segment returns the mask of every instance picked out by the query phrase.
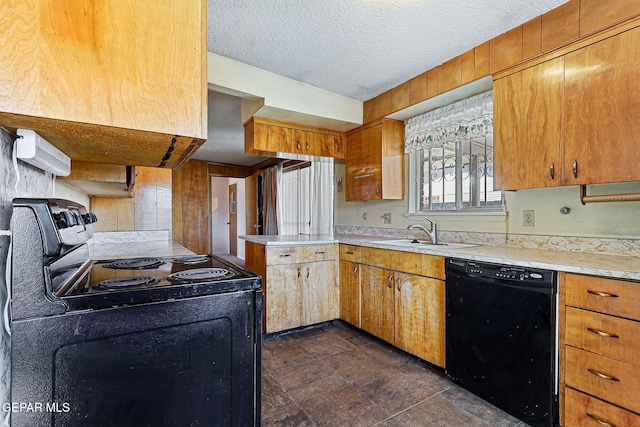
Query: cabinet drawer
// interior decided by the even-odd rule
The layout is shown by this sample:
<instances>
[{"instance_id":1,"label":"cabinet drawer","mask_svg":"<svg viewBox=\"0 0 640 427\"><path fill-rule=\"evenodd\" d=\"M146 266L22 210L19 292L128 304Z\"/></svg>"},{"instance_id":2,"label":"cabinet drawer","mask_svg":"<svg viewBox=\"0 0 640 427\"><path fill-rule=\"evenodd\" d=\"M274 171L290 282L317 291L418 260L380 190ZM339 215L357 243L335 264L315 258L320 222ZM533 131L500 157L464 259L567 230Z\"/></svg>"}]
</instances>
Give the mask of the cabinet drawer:
<instances>
[{"instance_id":1,"label":"cabinet drawer","mask_svg":"<svg viewBox=\"0 0 640 427\"><path fill-rule=\"evenodd\" d=\"M571 427L595 427L599 425L603 426L632 427L640 427L640 416L596 398L587 395L578 391L569 388L565 388L565 410L564 425Z\"/></svg>"},{"instance_id":2,"label":"cabinet drawer","mask_svg":"<svg viewBox=\"0 0 640 427\"><path fill-rule=\"evenodd\" d=\"M567 274L565 279L566 293L566 304L573 306L623 317L640 320L640 283L597 277L571 274Z\"/></svg>"},{"instance_id":3,"label":"cabinet drawer","mask_svg":"<svg viewBox=\"0 0 640 427\"><path fill-rule=\"evenodd\" d=\"M405 272L418 275L440 279L444 279L444 257L417 253L383 249L363 247L361 251L361 263L372 265L391 270Z\"/></svg>"},{"instance_id":4,"label":"cabinet drawer","mask_svg":"<svg viewBox=\"0 0 640 427\"><path fill-rule=\"evenodd\" d=\"M285 247L267 247L266 254L266 265L277 265L297 263L303 262L303 248L296 246L289 246Z\"/></svg>"},{"instance_id":5,"label":"cabinet drawer","mask_svg":"<svg viewBox=\"0 0 640 427\"><path fill-rule=\"evenodd\" d=\"M340 244L340 259L342 260L349 261L357 263L361 263L361 247L359 246Z\"/></svg>"},{"instance_id":6,"label":"cabinet drawer","mask_svg":"<svg viewBox=\"0 0 640 427\"><path fill-rule=\"evenodd\" d=\"M640 322L633 321L616 317L570 307L566 307L565 339L567 344L610 357L625 362L640 365L639 353L640 355Z\"/></svg>"},{"instance_id":7,"label":"cabinet drawer","mask_svg":"<svg viewBox=\"0 0 640 427\"><path fill-rule=\"evenodd\" d=\"M337 256L336 244L330 244L328 245L318 245L306 246L302 248L303 252L303 257L301 262L311 262L322 261L335 260Z\"/></svg>"},{"instance_id":8,"label":"cabinet drawer","mask_svg":"<svg viewBox=\"0 0 640 427\"><path fill-rule=\"evenodd\" d=\"M565 380L567 385L608 401L615 404L636 412L640 412L640 367L628 364L569 346L565 346L566 356L566 365Z\"/></svg>"}]
</instances>

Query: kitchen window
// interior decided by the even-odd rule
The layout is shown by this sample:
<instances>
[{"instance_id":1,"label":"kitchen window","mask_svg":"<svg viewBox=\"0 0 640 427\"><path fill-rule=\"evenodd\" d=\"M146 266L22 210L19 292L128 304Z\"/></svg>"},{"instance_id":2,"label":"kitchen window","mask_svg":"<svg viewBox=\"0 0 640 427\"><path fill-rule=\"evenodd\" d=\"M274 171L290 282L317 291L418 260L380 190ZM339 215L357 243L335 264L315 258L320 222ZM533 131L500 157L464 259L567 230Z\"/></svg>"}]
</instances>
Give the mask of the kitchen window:
<instances>
[{"instance_id":1,"label":"kitchen window","mask_svg":"<svg viewBox=\"0 0 640 427\"><path fill-rule=\"evenodd\" d=\"M470 212L489 211L502 211L504 204L502 192L493 188L493 115L492 92L487 92L426 113L408 120L405 126L405 152L409 155L410 165L410 213L445 211Z\"/></svg>"},{"instance_id":2,"label":"kitchen window","mask_svg":"<svg viewBox=\"0 0 640 427\"><path fill-rule=\"evenodd\" d=\"M333 229L333 163L317 161L311 162L299 162L293 161L284 165L282 171L281 190L279 190L278 203L280 214L279 225L279 234L284 235L313 234L331 234Z\"/></svg>"}]
</instances>

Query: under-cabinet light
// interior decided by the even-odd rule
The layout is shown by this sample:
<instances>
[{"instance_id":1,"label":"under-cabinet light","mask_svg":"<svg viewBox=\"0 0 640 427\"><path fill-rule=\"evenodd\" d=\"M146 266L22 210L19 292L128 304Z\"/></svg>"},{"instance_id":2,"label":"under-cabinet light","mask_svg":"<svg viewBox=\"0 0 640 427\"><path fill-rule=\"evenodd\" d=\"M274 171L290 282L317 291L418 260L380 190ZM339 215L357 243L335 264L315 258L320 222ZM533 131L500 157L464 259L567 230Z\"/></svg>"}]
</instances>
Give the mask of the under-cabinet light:
<instances>
[{"instance_id":1,"label":"under-cabinet light","mask_svg":"<svg viewBox=\"0 0 640 427\"><path fill-rule=\"evenodd\" d=\"M16 145L17 153L17 158L34 166L59 176L68 176L70 173L71 163L71 159L34 131L26 129L18 129L17 134L19 138Z\"/></svg>"}]
</instances>

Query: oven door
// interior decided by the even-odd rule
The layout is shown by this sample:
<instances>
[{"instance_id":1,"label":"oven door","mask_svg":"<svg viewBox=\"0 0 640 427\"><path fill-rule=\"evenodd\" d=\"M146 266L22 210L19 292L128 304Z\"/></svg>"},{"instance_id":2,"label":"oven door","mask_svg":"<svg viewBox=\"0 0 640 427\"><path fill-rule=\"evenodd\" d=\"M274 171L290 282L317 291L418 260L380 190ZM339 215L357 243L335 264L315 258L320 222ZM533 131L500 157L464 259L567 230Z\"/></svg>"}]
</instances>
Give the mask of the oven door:
<instances>
[{"instance_id":1,"label":"oven door","mask_svg":"<svg viewBox=\"0 0 640 427\"><path fill-rule=\"evenodd\" d=\"M187 426L191 425L242 426L256 425L259 415L259 388L261 292L245 291L143 305L100 310L15 322L13 326L12 371L12 400L14 404L31 403L33 408L12 412L12 426L84 426Z\"/></svg>"}]
</instances>

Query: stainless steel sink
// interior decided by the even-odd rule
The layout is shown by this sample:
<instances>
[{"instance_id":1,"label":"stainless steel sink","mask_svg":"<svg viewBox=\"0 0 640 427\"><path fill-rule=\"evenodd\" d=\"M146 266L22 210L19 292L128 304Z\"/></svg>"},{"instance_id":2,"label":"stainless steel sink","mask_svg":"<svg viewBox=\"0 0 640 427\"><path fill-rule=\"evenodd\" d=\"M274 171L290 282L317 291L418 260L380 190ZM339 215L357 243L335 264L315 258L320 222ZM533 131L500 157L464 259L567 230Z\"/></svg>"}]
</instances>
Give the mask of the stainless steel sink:
<instances>
[{"instance_id":1,"label":"stainless steel sink","mask_svg":"<svg viewBox=\"0 0 640 427\"><path fill-rule=\"evenodd\" d=\"M412 239L399 239L395 240L391 239L384 240L380 239L381 240L371 240L370 243L406 247L431 247L441 249L454 249L474 247L479 246L475 244L457 243L440 242L436 245L435 245L429 241L418 240Z\"/></svg>"}]
</instances>

